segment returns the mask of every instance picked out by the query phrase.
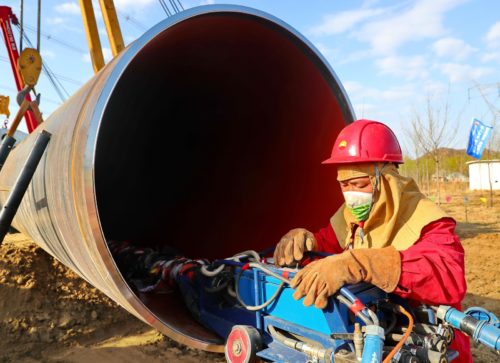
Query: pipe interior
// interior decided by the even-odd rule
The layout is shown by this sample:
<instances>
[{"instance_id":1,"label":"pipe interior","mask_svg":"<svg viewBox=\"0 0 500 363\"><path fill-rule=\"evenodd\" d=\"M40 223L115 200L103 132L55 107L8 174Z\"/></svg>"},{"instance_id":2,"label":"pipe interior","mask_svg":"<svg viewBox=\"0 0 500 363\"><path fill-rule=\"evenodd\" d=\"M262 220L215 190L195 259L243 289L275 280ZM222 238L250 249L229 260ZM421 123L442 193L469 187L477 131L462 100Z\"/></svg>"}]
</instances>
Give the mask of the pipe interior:
<instances>
[{"instance_id":1,"label":"pipe interior","mask_svg":"<svg viewBox=\"0 0 500 363\"><path fill-rule=\"evenodd\" d=\"M334 169L320 164L330 154L333 141L341 128L352 120L350 112L339 98L340 88L329 71L307 45L283 28L269 21L248 14L203 14L179 23L165 30L149 42L137 55L122 74L107 105L99 128L95 156L96 199L103 233L107 239L126 240L142 245L159 244L172 246L188 257L223 258L248 249L261 250L276 244L281 236L291 228L300 227L316 230L327 225L331 215L342 201ZM153 304L142 300L163 319L174 319L171 304Z\"/></svg>"}]
</instances>

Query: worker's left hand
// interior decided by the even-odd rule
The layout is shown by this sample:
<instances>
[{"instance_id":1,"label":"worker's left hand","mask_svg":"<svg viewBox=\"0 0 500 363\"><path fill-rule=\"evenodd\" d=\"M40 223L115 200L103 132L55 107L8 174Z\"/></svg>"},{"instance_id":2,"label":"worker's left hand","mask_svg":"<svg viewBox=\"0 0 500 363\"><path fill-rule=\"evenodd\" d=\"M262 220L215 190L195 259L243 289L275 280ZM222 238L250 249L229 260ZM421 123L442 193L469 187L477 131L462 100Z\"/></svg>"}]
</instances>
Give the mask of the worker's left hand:
<instances>
[{"instance_id":1,"label":"worker's left hand","mask_svg":"<svg viewBox=\"0 0 500 363\"><path fill-rule=\"evenodd\" d=\"M313 262L298 272L292 280L290 286L296 290L293 297L297 300L305 296L303 303L306 307L313 304L322 309L327 306L328 298L337 292L344 284L353 284L364 281L369 282L387 292L392 292L397 285L401 271L400 253L392 246L378 249L363 249L349 250L337 255L330 256L320 260Z\"/></svg>"},{"instance_id":2,"label":"worker's left hand","mask_svg":"<svg viewBox=\"0 0 500 363\"><path fill-rule=\"evenodd\" d=\"M281 238L275 249L273 257L275 264L279 266L290 266L302 260L306 251L313 251L317 250L318 245L313 233L303 228L296 228L291 230Z\"/></svg>"}]
</instances>

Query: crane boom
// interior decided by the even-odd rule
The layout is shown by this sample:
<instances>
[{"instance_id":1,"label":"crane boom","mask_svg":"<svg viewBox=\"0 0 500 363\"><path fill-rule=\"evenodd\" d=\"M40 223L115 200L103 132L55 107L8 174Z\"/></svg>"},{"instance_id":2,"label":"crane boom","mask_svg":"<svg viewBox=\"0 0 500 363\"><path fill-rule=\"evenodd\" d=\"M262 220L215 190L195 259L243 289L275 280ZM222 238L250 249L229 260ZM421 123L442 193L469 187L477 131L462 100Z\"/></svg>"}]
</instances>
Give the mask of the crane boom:
<instances>
[{"instance_id":1,"label":"crane boom","mask_svg":"<svg viewBox=\"0 0 500 363\"><path fill-rule=\"evenodd\" d=\"M23 90L25 85L18 68L17 63L18 65L19 54L13 33L11 23L17 24L17 19L10 7L0 6L0 24L4 38L15 81L18 92L19 91ZM36 118L32 111L28 110L25 114L25 118L28 130L31 133L38 125ZM30 95L27 93L24 98L29 102L31 102Z\"/></svg>"},{"instance_id":2,"label":"crane boom","mask_svg":"<svg viewBox=\"0 0 500 363\"><path fill-rule=\"evenodd\" d=\"M90 52L92 62L95 74L105 65L102 48L99 36L94 12L91 0L79 0L81 12ZM113 56L115 56L124 49L124 44L113 0L100 0L100 5Z\"/></svg>"}]
</instances>

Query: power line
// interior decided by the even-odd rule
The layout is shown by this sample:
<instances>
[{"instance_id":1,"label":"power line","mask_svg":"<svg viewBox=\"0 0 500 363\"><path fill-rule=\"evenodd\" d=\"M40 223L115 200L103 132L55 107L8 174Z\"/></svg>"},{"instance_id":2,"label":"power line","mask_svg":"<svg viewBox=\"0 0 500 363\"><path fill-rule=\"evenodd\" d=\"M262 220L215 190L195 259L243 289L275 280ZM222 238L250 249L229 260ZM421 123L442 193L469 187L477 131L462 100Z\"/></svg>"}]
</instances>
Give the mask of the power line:
<instances>
[{"instance_id":1,"label":"power line","mask_svg":"<svg viewBox=\"0 0 500 363\"><path fill-rule=\"evenodd\" d=\"M134 25L141 30L146 31L148 28L138 21L128 14L123 13L117 10L118 15L119 15L127 21Z\"/></svg>"},{"instance_id":2,"label":"power line","mask_svg":"<svg viewBox=\"0 0 500 363\"><path fill-rule=\"evenodd\" d=\"M473 88L477 89L481 97L488 107L488 108L494 117L496 119L500 114L500 110L487 96L489 95L484 90L492 87L496 87L497 95L497 96L500 100L500 82L493 83L487 84L480 84L476 82L474 86L469 88L468 90L468 94L469 102L471 99L470 92Z\"/></svg>"},{"instance_id":3,"label":"power line","mask_svg":"<svg viewBox=\"0 0 500 363\"><path fill-rule=\"evenodd\" d=\"M86 53L86 51L81 48L75 47L75 46L55 37L50 34L47 34L43 32L41 32L41 36L42 35L48 40L50 40L55 42L71 50L81 53ZM30 31L35 33L38 31L32 27L28 25L24 25L24 29L25 28Z\"/></svg>"}]
</instances>

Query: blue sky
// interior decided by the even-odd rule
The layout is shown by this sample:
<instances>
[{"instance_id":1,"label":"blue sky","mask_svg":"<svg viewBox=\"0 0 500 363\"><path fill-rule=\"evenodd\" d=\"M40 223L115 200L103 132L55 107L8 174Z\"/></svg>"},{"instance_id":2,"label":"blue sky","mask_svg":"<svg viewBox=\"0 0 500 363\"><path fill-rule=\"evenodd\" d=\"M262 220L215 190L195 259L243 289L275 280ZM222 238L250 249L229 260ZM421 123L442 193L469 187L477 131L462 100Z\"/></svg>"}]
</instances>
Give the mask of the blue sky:
<instances>
[{"instance_id":1,"label":"blue sky","mask_svg":"<svg viewBox=\"0 0 500 363\"><path fill-rule=\"evenodd\" d=\"M307 37L326 57L346 90L358 118L376 119L386 123L394 129L406 151L412 149L403 132L416 112L423 115L426 99L430 97L437 110L448 100L450 105L449 115L451 128L459 131L448 147L465 148L472 118L476 117L491 125L495 119L482 94L497 110L500 106L500 0L421 0L415 1L295 0L252 0L218 1L180 0L185 8L208 4L228 3L249 6L269 13L285 21ZM77 0L59 1L43 0L42 5L42 26L41 49L42 57L64 88L63 96L71 95L92 76L93 72ZM166 16L158 0L115 0L125 41L127 45ZM11 114L17 111L15 86L3 44L0 48L0 94L11 96ZM46 117L62 103L61 98L43 74L37 88L42 95L41 109ZM26 31L32 42L36 44L36 0L24 0ZM105 57L109 60L110 52L98 4L95 5ZM20 1L2 1L2 5L11 6L18 16Z\"/></svg>"}]
</instances>

